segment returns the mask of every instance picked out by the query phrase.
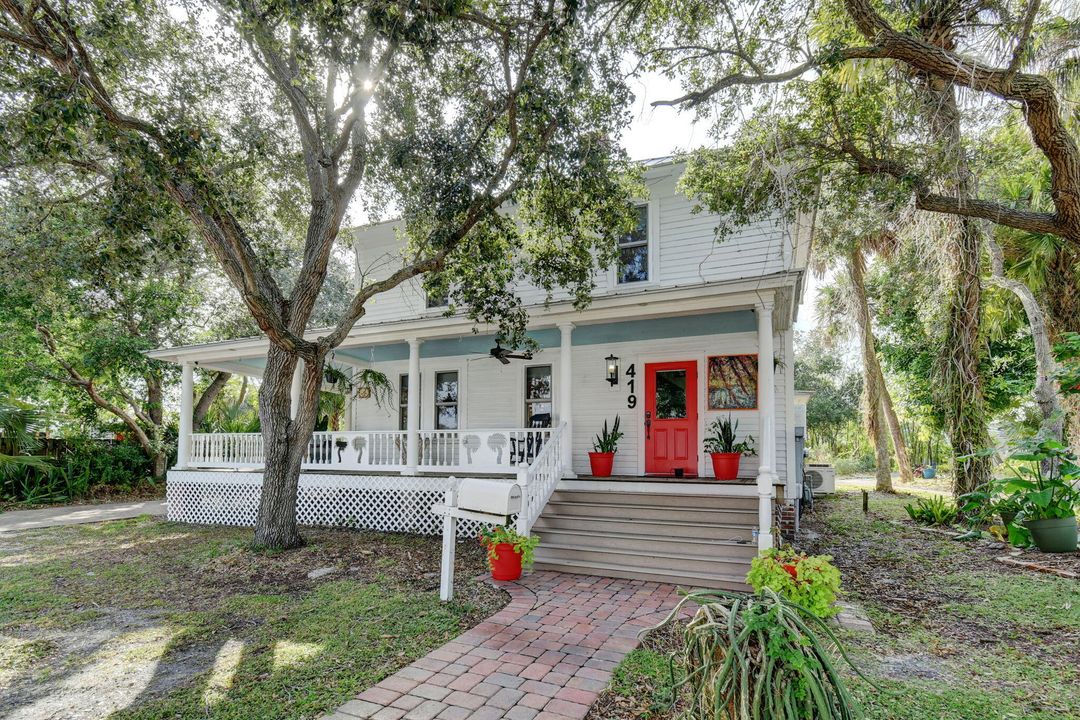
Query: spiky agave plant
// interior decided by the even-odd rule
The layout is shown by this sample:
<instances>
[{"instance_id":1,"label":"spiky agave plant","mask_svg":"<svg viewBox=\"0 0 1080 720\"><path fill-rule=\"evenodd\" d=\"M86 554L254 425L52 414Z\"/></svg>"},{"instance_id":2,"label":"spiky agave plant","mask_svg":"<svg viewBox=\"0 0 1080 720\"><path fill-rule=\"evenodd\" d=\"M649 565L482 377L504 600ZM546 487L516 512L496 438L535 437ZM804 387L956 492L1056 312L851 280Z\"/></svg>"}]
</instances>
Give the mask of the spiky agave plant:
<instances>
[{"instance_id":1,"label":"spiky agave plant","mask_svg":"<svg viewBox=\"0 0 1080 720\"><path fill-rule=\"evenodd\" d=\"M834 661L841 659L866 680L848 657L834 633L822 620L767 588L754 596L720 591L689 592L659 627L663 627L683 616L683 605L693 602L700 606L685 628L684 662L687 670L681 684L690 687L689 703L684 718L725 718L733 720L853 720L862 714L846 687Z\"/></svg>"}]
</instances>

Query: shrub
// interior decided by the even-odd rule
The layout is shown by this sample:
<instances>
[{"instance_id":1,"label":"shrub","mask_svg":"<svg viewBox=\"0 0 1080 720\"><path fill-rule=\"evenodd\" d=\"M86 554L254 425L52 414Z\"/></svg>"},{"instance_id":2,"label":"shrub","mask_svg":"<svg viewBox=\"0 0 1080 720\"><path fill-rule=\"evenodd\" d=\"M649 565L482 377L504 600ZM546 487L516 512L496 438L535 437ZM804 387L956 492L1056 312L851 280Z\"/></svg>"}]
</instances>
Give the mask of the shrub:
<instances>
[{"instance_id":1,"label":"shrub","mask_svg":"<svg viewBox=\"0 0 1080 720\"><path fill-rule=\"evenodd\" d=\"M926 525L933 525L950 526L957 521L959 514L956 504L940 495L936 495L928 499L919 497L914 504L906 504L905 509L912 520L918 523Z\"/></svg>"},{"instance_id":2,"label":"shrub","mask_svg":"<svg viewBox=\"0 0 1080 720\"><path fill-rule=\"evenodd\" d=\"M152 483L150 461L138 446L132 443L103 441L87 439L72 439L65 441L56 459L51 461L52 469L48 472L30 468L4 479L0 493L5 501L13 502L38 503L62 502L90 496L94 489L107 487L120 492L130 492L147 483Z\"/></svg>"},{"instance_id":3,"label":"shrub","mask_svg":"<svg viewBox=\"0 0 1080 720\"><path fill-rule=\"evenodd\" d=\"M823 555L811 556L795 553L791 548L767 550L752 560L751 568L746 581L759 593L766 588L777 593L787 600L804 608L820 618L826 618L836 614L839 610L833 606L841 581L840 571L831 563L831 556Z\"/></svg>"},{"instance_id":4,"label":"shrub","mask_svg":"<svg viewBox=\"0 0 1080 720\"><path fill-rule=\"evenodd\" d=\"M660 626L676 622L686 602L697 602L700 607L686 626L684 655L686 674L682 684L690 688L689 706L685 718L725 718L729 720L758 720L849 719L858 716L858 709L833 661L838 655L859 675L873 684L855 667L834 634L823 620L767 588L752 596L715 591L699 591L688 594Z\"/></svg>"}]
</instances>

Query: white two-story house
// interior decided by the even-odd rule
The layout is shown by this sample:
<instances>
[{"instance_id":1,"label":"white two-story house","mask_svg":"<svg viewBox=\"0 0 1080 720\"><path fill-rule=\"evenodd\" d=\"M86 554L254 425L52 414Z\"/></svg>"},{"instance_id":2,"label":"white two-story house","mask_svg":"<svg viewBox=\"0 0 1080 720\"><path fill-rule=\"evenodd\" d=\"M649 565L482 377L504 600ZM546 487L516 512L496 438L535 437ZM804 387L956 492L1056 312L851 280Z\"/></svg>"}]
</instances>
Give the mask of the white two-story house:
<instances>
[{"instance_id":1,"label":"white two-story house","mask_svg":"<svg viewBox=\"0 0 1080 720\"><path fill-rule=\"evenodd\" d=\"M440 525L430 509L454 479L482 474L522 485L524 498L517 525L542 537L537 566L567 571L740 588L750 556L774 541L774 527L798 495L794 429L793 324L806 279L812 223L765 219L741 228L718 244L714 232L718 220L676 190L683 164L661 159L646 164L648 195L638 204L639 227L621 241L621 262L600 274L591 306L578 312L563 295L546 304L544 291L526 286L516 290L530 310L530 334L538 346L529 357L500 348L492 331L453 315L415 281L377 297L330 362L350 374L369 367L384 373L396 387L390 403L352 394L340 429L314 433L300 486L300 522L434 533ZM190 383L194 367L260 376L268 341L259 338L157 350L150 356L184 365L179 461L169 475L169 516L178 520L243 524L255 520L262 453L262 435L221 435L192 433ZM739 436L753 435L757 455L743 458L738 481L716 481L702 442L714 418L737 419ZM402 264L394 222L357 229L358 266L371 278ZM610 426L618 416L623 433L609 478L592 478L588 454L605 421Z\"/></svg>"}]
</instances>

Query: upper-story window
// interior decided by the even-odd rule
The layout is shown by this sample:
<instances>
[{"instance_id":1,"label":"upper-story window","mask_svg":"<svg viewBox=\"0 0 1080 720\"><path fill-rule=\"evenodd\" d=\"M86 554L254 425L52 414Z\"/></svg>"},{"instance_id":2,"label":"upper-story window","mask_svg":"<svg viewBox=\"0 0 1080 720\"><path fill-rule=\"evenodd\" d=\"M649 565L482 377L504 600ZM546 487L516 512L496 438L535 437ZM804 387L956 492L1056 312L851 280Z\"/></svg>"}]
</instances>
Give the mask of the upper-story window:
<instances>
[{"instance_id":1,"label":"upper-story window","mask_svg":"<svg viewBox=\"0 0 1080 720\"><path fill-rule=\"evenodd\" d=\"M619 240L619 265L617 273L617 279L619 284L649 281L649 247L648 228L649 224L648 205L640 205L636 207L637 219L635 228Z\"/></svg>"},{"instance_id":2,"label":"upper-story window","mask_svg":"<svg viewBox=\"0 0 1080 720\"><path fill-rule=\"evenodd\" d=\"M445 295L438 296L430 294L426 294L426 306L428 309L445 308L449 305L449 298Z\"/></svg>"}]
</instances>

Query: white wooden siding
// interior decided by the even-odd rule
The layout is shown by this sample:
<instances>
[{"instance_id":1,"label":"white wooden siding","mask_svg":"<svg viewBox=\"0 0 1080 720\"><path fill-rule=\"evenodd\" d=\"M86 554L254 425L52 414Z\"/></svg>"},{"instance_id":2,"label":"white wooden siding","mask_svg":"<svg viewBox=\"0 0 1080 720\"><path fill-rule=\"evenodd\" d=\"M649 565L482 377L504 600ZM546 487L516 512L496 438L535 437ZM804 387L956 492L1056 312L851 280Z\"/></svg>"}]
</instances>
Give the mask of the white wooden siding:
<instances>
[{"instance_id":1,"label":"white wooden siding","mask_svg":"<svg viewBox=\"0 0 1080 720\"><path fill-rule=\"evenodd\" d=\"M618 285L612 268L597 273L594 296L631 290L656 289L759 277L791 269L790 239L786 227L772 219L762 220L738 229L722 242L717 243L714 232L719 216L705 212L693 213L695 203L676 191L678 167L668 166L652 170L649 175L650 249L650 278L648 282ZM357 265L368 280L384 278L403 264L399 241L395 233L396 222L356 230ZM369 300L361 324L439 316L442 310L427 308L421 281L413 280ZM535 306L546 301L546 292L527 283L520 283L515 291L526 305ZM554 293L553 300L568 300L567 292L560 290Z\"/></svg>"},{"instance_id":2,"label":"white wooden siding","mask_svg":"<svg viewBox=\"0 0 1080 720\"><path fill-rule=\"evenodd\" d=\"M625 434L615 459L614 474L639 475L644 474L644 385L645 363L692 360L698 363L698 472L711 477L711 464L701 447L708 424L728 411L712 412L706 410L706 358L710 355L756 353L756 333L750 332L628 342L573 346L573 468L579 474L589 474L588 450L606 418L610 424L618 413ZM524 375L526 366L551 363L553 371L553 410L557 419L562 411L558 404L560 381L558 348L547 348L538 353L533 361L516 360L505 366L492 359L476 355L421 359L421 429L434 428L433 400L435 372L458 369L460 385L459 411L461 428L523 427L524 421ZM788 407L785 372L775 371L777 475L785 482L788 474ZM395 393L390 409L380 410L372 399L357 399L353 404L352 428L359 430L397 430L397 398ZM754 410L731 411L732 418L739 420L739 437L752 434L760 445L758 412ZM604 377L605 357L613 353L620 358L621 383L615 388ZM371 366L385 373L397 387L399 374L407 372L407 360L377 363ZM635 363L637 407L627 409L626 368ZM739 474L747 478L756 475L758 457L744 458ZM775 348L784 348L782 335L775 337Z\"/></svg>"}]
</instances>

